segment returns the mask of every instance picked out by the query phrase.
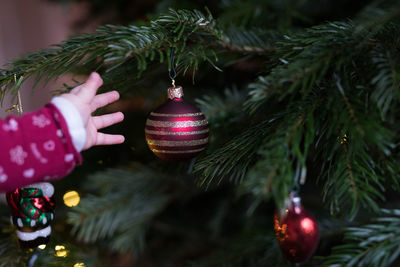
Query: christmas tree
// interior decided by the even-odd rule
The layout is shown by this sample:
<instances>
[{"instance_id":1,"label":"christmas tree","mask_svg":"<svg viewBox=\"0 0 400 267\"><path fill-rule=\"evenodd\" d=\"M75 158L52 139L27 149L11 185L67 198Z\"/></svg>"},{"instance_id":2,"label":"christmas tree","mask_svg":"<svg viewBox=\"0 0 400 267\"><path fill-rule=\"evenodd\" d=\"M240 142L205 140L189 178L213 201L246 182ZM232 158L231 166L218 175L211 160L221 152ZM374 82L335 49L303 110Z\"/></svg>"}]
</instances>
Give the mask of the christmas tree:
<instances>
[{"instance_id":1,"label":"christmas tree","mask_svg":"<svg viewBox=\"0 0 400 267\"><path fill-rule=\"evenodd\" d=\"M0 266L25 266L36 252L35 266L292 266L283 255L294 252L284 244L286 236L279 236L278 216L296 204L287 202L291 193L301 197L303 208L312 214L318 224L320 237L315 251L299 238L295 246L309 251L313 256L304 260L301 266L394 266L400 263L399 152L399 125L396 114L400 109L400 1L287 1L261 0L181 1L154 1L141 20L132 22L126 11L127 1L93 1L93 10L118 9L124 25L106 24L93 33L74 36L50 49L45 49L14 60L0 70L0 95L16 94L18 87L29 78L38 82L56 79L66 73L84 75L96 70L104 79L101 91L119 90L122 101L106 110L122 110L127 118L122 124L111 128L108 132L123 132L127 141L119 146L94 148L83 153L84 163L65 179L55 182L57 207L51 240L44 249L37 252L19 248L13 227L9 226L9 209L1 207L2 229L0 236ZM183 87L186 101L199 107L209 124L208 147L196 157L187 161L165 161L155 156L146 144L145 127L148 115L166 100L167 88L172 87L170 78ZM81 199L75 207L62 205L64 193L71 190L77 191ZM72 81L60 91L67 91L78 84Z\"/></svg>"}]
</instances>

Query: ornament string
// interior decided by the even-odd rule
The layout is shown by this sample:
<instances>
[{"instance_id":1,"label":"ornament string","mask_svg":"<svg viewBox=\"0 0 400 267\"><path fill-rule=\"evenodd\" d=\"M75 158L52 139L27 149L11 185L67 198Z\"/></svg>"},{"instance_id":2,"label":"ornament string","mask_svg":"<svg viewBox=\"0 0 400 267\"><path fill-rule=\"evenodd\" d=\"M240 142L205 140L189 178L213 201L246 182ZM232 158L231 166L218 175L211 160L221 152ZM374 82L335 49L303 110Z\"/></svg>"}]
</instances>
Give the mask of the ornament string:
<instances>
[{"instance_id":1,"label":"ornament string","mask_svg":"<svg viewBox=\"0 0 400 267\"><path fill-rule=\"evenodd\" d=\"M292 191L296 192L298 195L300 192L300 182L299 184L300 175L301 171L300 170L301 168L300 163L301 162L297 161L296 172L295 170L294 179L294 187Z\"/></svg>"},{"instance_id":2,"label":"ornament string","mask_svg":"<svg viewBox=\"0 0 400 267\"><path fill-rule=\"evenodd\" d=\"M11 107L6 110L8 112L10 112L15 109L17 112L19 116L21 116L23 112L21 97L20 91L19 88L17 89L18 85L17 79L17 75L15 73L14 75L14 81L15 87L17 90L17 100L17 104L15 104Z\"/></svg>"},{"instance_id":3,"label":"ornament string","mask_svg":"<svg viewBox=\"0 0 400 267\"><path fill-rule=\"evenodd\" d=\"M18 87L17 94L17 111L19 115L22 115L23 111L22 105L21 96L19 88ZM17 83L17 79L16 74L14 74L14 79L16 85Z\"/></svg>"},{"instance_id":4,"label":"ornament string","mask_svg":"<svg viewBox=\"0 0 400 267\"><path fill-rule=\"evenodd\" d=\"M303 168L301 168L301 165L299 160L296 160L296 167L295 171L293 175L293 187L290 191L289 194L291 194L293 192L297 194L301 193L300 192L300 185L303 185L305 181L303 181L302 176L305 175ZM287 157L290 157L290 152L289 147L287 143L285 143L284 146L286 153Z\"/></svg>"},{"instance_id":5,"label":"ornament string","mask_svg":"<svg viewBox=\"0 0 400 267\"><path fill-rule=\"evenodd\" d=\"M175 48L173 47L171 47L170 52L170 61L169 74L169 78L170 78L172 82L172 85L175 89L175 79L177 74L175 68L175 61L174 52ZM171 73L172 70L172 75Z\"/></svg>"},{"instance_id":6,"label":"ornament string","mask_svg":"<svg viewBox=\"0 0 400 267\"><path fill-rule=\"evenodd\" d=\"M17 94L18 104L17 111L19 115L22 115L23 111L21 97L20 92L18 89Z\"/></svg>"}]
</instances>

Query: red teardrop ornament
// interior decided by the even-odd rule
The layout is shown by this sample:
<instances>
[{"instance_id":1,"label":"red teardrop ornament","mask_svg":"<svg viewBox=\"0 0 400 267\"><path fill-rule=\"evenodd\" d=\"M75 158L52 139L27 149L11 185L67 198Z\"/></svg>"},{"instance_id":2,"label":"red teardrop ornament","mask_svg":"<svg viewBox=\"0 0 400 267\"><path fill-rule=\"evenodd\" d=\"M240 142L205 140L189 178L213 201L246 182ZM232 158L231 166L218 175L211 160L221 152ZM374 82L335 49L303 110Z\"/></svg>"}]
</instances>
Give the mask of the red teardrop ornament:
<instances>
[{"instance_id":1,"label":"red teardrop ornament","mask_svg":"<svg viewBox=\"0 0 400 267\"><path fill-rule=\"evenodd\" d=\"M292 197L288 208L280 213L276 213L274 216L274 230L281 250L283 254L289 261L297 263L303 262L310 258L316 249L319 241L319 233L318 224L312 215L304 209L300 202L300 197L296 196Z\"/></svg>"},{"instance_id":2,"label":"red teardrop ornament","mask_svg":"<svg viewBox=\"0 0 400 267\"><path fill-rule=\"evenodd\" d=\"M162 159L172 161L181 161L191 159L204 150L208 142L209 129L207 120L198 108L184 101L183 97L182 86L168 88L169 99L163 104L150 113L146 122L145 133L147 143L151 151L157 156Z\"/></svg>"}]
</instances>

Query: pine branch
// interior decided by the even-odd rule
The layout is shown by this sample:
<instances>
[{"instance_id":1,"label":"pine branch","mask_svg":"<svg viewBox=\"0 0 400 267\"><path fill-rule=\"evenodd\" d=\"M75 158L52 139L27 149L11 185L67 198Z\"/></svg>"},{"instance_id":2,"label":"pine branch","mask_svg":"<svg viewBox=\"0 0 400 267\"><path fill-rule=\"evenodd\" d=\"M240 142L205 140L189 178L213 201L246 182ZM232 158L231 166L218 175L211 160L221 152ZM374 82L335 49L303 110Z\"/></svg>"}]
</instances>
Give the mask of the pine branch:
<instances>
[{"instance_id":1,"label":"pine branch","mask_svg":"<svg viewBox=\"0 0 400 267\"><path fill-rule=\"evenodd\" d=\"M389 179L397 184L393 169L395 162L387 166L377 165L373 162L380 162L383 157L385 162L393 161L391 154L394 147L393 133L371 116L377 109L363 106L362 102L358 101L361 92L348 90L352 85L342 86L338 81L336 85L337 90L314 90L307 100L300 100L285 107L285 111L281 111L282 105L273 104L274 99L266 103L269 108L268 113L275 112L273 127L261 124L265 130L261 131L257 126L249 129L229 142L222 148L201 159L195 166L195 170L202 173L201 184L208 186L218 177L218 184L226 177L235 182L242 181L241 190L246 193L250 192L262 199L273 197L277 203L281 203L287 193L293 186L292 162L299 161L301 170L295 172L304 176L298 180L305 180L306 174L309 149L320 152L315 155L315 161L320 163L322 167L313 167L321 170L319 177L325 181L324 198L331 206L333 214L351 203L353 209L347 214L354 216L360 206L369 207L375 210L379 210L377 202L383 200L384 183L388 180L382 172L392 173ZM337 138L341 134L338 130L338 124L350 137L350 142L344 146L338 145ZM349 97L343 95L345 91L349 92ZM320 159L330 159L321 163ZM307 107L303 111L298 107ZM346 81L351 79L345 76ZM327 104L325 99L330 99ZM373 155L369 151L375 151Z\"/></svg>"},{"instance_id":2,"label":"pine branch","mask_svg":"<svg viewBox=\"0 0 400 267\"><path fill-rule=\"evenodd\" d=\"M0 236L0 255L1 259L0 263L0 267L20 267L24 265L28 261L29 257L29 253L25 253L19 249L18 242L17 238L15 234L15 229L11 227L7 228L2 228L2 232ZM9 225L9 221L2 220L2 225Z\"/></svg>"},{"instance_id":3,"label":"pine branch","mask_svg":"<svg viewBox=\"0 0 400 267\"><path fill-rule=\"evenodd\" d=\"M239 193L244 194L250 193L256 197L255 202L268 200L272 198L275 202L277 206L281 206L288 193L293 189L294 185L292 165L292 161L290 157L288 145L285 142L285 134L280 138L274 137L266 138L257 150L257 156L259 157L254 165L248 167L248 172L239 187Z\"/></svg>"},{"instance_id":4,"label":"pine branch","mask_svg":"<svg viewBox=\"0 0 400 267\"><path fill-rule=\"evenodd\" d=\"M336 85L342 97L348 111L348 113L350 116L353 122L356 126L361 135L364 135L365 133L365 132L362 126L361 126L355 113L355 111L347 96L346 95L345 91L342 86L341 83L341 81L339 77L335 75L334 77L336 78Z\"/></svg>"},{"instance_id":5,"label":"pine branch","mask_svg":"<svg viewBox=\"0 0 400 267\"><path fill-rule=\"evenodd\" d=\"M372 63L375 68L375 76L372 78L371 83L375 88L374 92L372 93L371 98L375 102L381 113L382 119L385 119L387 113L392 106L392 101L398 101L400 96L399 87L400 78L399 74L400 68L395 52L390 49L381 46L377 46L374 50L371 51L371 59Z\"/></svg>"},{"instance_id":6,"label":"pine branch","mask_svg":"<svg viewBox=\"0 0 400 267\"><path fill-rule=\"evenodd\" d=\"M312 167L319 170L319 179L324 182L323 197L329 203L332 213L337 213L341 210L348 210L347 215L354 217L361 206L371 208L375 211L379 210L379 202L384 199L385 183L399 184L393 176L389 175L392 164L395 164L392 154L396 146L393 132L379 120L378 111L374 105L367 106L361 100L368 96L368 92L349 89L358 87L352 83L359 83L361 79L353 77L351 72L349 75L342 75L342 79L348 82L343 84L337 79L336 84L327 85L326 90L321 90L318 96L324 99L314 110L315 126L315 138L316 142L313 146L312 160L317 164ZM390 165L384 166L376 162L385 162ZM348 95L344 95L346 91Z\"/></svg>"},{"instance_id":7,"label":"pine branch","mask_svg":"<svg viewBox=\"0 0 400 267\"><path fill-rule=\"evenodd\" d=\"M400 254L400 210L382 210L382 213L386 216L374 218L371 223L358 227L350 227L345 230L345 236L344 238L345 244L334 247L332 251L332 254L324 258L322 266L374 266L378 267L385 266L393 266L392 264L397 260Z\"/></svg>"},{"instance_id":8,"label":"pine branch","mask_svg":"<svg viewBox=\"0 0 400 267\"><path fill-rule=\"evenodd\" d=\"M270 38L259 31L259 35L254 32L239 35L237 30L235 38L231 38L220 29L216 21L209 12L206 16L198 11L181 10L177 11L171 9L169 13L160 16L145 26L118 26L112 25L100 26L95 33L73 37L56 45L52 48L29 54L25 57L15 60L7 65L5 69L0 70L0 87L3 95L14 86L14 76L23 77L23 82L29 77L34 76L36 83L58 77L79 67L88 67L92 70L104 69L106 72L110 72L126 64L135 65L139 74L146 70L151 62L159 62L170 61L170 47L176 47L176 62L178 66L178 71L186 72L190 69L197 70L201 62L208 62L215 66L217 60L216 53L226 51L253 53L259 54L270 50L269 43L261 38ZM261 48L255 45L263 45ZM234 43L235 39L239 43Z\"/></svg>"},{"instance_id":9,"label":"pine branch","mask_svg":"<svg viewBox=\"0 0 400 267\"><path fill-rule=\"evenodd\" d=\"M305 159L307 156L307 151L303 151L298 145L298 138L302 138L305 118L304 112L297 114L289 107L287 112L278 115L272 120L259 122L234 138L222 147L202 158L195 164L195 172L201 173L200 184L208 187L213 184L220 184L225 178L235 183L240 183L240 187L239 191L243 194L251 193L263 200L273 198L278 204L282 204L288 193L294 185L292 165L295 160L301 161L301 166L305 169ZM312 138L307 138L306 143L312 142ZM290 129L289 133L286 129Z\"/></svg>"},{"instance_id":10,"label":"pine branch","mask_svg":"<svg viewBox=\"0 0 400 267\"><path fill-rule=\"evenodd\" d=\"M314 87L319 85L323 80L328 79L332 72L337 70L346 65L352 65L351 61L355 59L358 61L370 62L370 58L369 54L377 47L394 48L400 46L398 40L394 38L392 42L387 43L388 36L398 36L399 30L397 26L393 26L393 22L396 18L395 15L400 11L389 8L380 12L385 16L384 22L377 23L381 20L381 16L374 21L375 28L371 29L371 21L366 22L361 20L353 22L332 22L322 25L312 27L300 33L296 33L291 35L285 35L283 40L279 41L280 48L275 50L275 54L276 66L270 70L269 74L264 76L260 76L256 82L250 85L251 90L249 94L250 98L246 103L246 109L251 112L256 112L258 108L262 106L269 97L277 97L280 99L300 93L302 97L306 97ZM361 21L365 24L358 22Z\"/></svg>"},{"instance_id":11,"label":"pine branch","mask_svg":"<svg viewBox=\"0 0 400 267\"><path fill-rule=\"evenodd\" d=\"M378 201L383 200L384 183L386 179L380 172L390 172L387 167L377 166L373 162L379 161L380 155L387 161L391 161L390 156L396 146L390 128L372 120L371 116L376 113L376 109L365 105L360 99L370 98L370 91L374 90L363 77L357 76L360 71L356 68L361 68L363 73L367 73L369 58L368 53L380 45L378 40L384 40L383 32L394 34L398 30L392 27L377 24L372 35L369 28L352 23L335 23L312 27L303 33L288 36L282 43L284 47L276 52L280 62L267 76L260 76L257 81L251 85L250 98L245 104L245 109L253 116L259 113L264 112L273 116L282 110L277 103L281 103L281 107L298 101L298 107L304 107L306 103L300 101L317 97L315 103L319 102L315 110L307 111L315 113L314 118L307 117L308 121L317 119L315 127L311 125L309 129L305 128L304 136L310 135L315 137L317 144L309 143L305 145L302 138L295 139L290 150L295 156L296 147L304 147L305 152L308 149L327 152L315 160L328 159L321 168L320 177L326 177L324 195L331 205L331 211L336 212L351 202L352 206L350 214L354 216L360 205L378 210ZM354 146L349 150L336 151L338 147L333 144L342 129L346 133L351 132L351 138ZM265 188L265 180L254 178L253 184L249 187L258 188ZM336 79L341 99L336 98L330 84ZM387 20L388 26L393 13L389 8L385 13L390 13ZM340 78L347 82L346 86L341 86ZM286 122L290 120L291 116L281 118ZM293 113L289 109L284 108L288 115ZM380 76L378 80L384 83L384 76ZM368 42L372 37L378 42ZM343 110L347 110L346 115L338 115L343 114ZM338 158L332 157L337 152ZM280 163L285 166L284 159ZM396 103L392 103L393 110ZM343 102L344 106L337 103ZM323 137L327 137L323 143ZM360 141L365 138L365 142ZM301 153L298 158L302 158Z\"/></svg>"},{"instance_id":12,"label":"pine branch","mask_svg":"<svg viewBox=\"0 0 400 267\"><path fill-rule=\"evenodd\" d=\"M355 26L348 23L337 22L313 27L302 33L291 36L285 36L285 39L279 43L283 47L277 52L276 57L279 63L267 76L260 76L257 82L250 85L251 90L249 94L250 98L245 104L245 109L253 113L266 102L267 98L276 97L280 100L288 96L292 96L299 92L305 98L318 83L320 83L331 68L337 68L346 62L342 58L348 57L349 53L347 50L352 48L364 38L363 34L354 35ZM359 49L354 52L359 52Z\"/></svg>"},{"instance_id":13,"label":"pine branch","mask_svg":"<svg viewBox=\"0 0 400 267\"><path fill-rule=\"evenodd\" d=\"M192 261L188 266L194 267L223 266L227 267L244 266L280 266L282 267L291 265L286 260L281 257L277 241L273 233L271 232L267 233L261 230L249 231L242 233L228 244L220 250L215 251L211 254L197 261Z\"/></svg>"},{"instance_id":14,"label":"pine branch","mask_svg":"<svg viewBox=\"0 0 400 267\"><path fill-rule=\"evenodd\" d=\"M345 100L340 92L336 101L332 99L317 111L320 117L317 121L316 128L321 129L315 138L318 142L315 149L320 151L314 157L314 162L321 162L320 173L320 179L324 181L323 198L330 203L332 213L336 213L340 210L345 210L345 207L352 206L347 214L354 218L360 206L371 208L375 211L379 210L378 202L384 199L385 183L398 184L395 172L391 171L393 164L396 165L392 156L394 145L393 133L376 119L377 113L373 113L360 107L358 101L354 101L350 105L350 99ZM349 104L352 108L354 117L350 115L350 110L340 116L338 112L346 110ZM331 121L341 121L342 130L338 132L337 125L332 125ZM366 131L361 131L354 118L362 127ZM386 167L376 162L386 162ZM338 134L335 141L335 134ZM373 118L371 114L375 114Z\"/></svg>"},{"instance_id":15,"label":"pine branch","mask_svg":"<svg viewBox=\"0 0 400 267\"><path fill-rule=\"evenodd\" d=\"M197 161L194 168L194 172L201 173L202 176L199 184L208 187L213 183L215 178L218 178L217 185L225 178L229 176L229 180L237 182L241 181L244 177L256 154L257 150L262 143L270 127L269 122L264 121L250 128L230 141L225 146Z\"/></svg>"},{"instance_id":16,"label":"pine branch","mask_svg":"<svg viewBox=\"0 0 400 267\"><path fill-rule=\"evenodd\" d=\"M222 126L226 123L231 124L235 122L240 121L244 114L242 111L243 100L246 96L247 91L239 91L235 86L231 89L226 88L223 95L214 94L210 95L206 95L201 98L196 98L196 103L200 109L206 117L212 127L218 128Z\"/></svg>"},{"instance_id":17,"label":"pine branch","mask_svg":"<svg viewBox=\"0 0 400 267\"><path fill-rule=\"evenodd\" d=\"M112 169L95 174L89 177L89 183L91 187L99 192L99 195L90 195L83 198L79 206L68 214L68 222L74 225L72 232L77 234L78 239L87 242L93 242L113 237L109 245L113 250L124 251L140 251L144 245L145 230L151 218L164 207L169 200L164 191L167 185L163 176L146 167L141 165L136 165L133 171Z\"/></svg>"}]
</instances>

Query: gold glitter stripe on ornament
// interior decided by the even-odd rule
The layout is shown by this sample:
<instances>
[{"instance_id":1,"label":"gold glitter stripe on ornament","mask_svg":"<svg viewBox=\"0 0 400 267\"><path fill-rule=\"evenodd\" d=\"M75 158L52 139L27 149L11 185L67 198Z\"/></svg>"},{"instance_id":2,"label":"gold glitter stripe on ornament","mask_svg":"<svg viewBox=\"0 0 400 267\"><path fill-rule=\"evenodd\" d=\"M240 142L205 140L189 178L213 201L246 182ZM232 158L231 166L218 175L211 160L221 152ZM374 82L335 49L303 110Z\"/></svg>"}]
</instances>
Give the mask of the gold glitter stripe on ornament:
<instances>
[{"instance_id":1,"label":"gold glitter stripe on ornament","mask_svg":"<svg viewBox=\"0 0 400 267\"><path fill-rule=\"evenodd\" d=\"M183 132L165 131L157 131L145 129L145 133L147 134L162 135L194 135L208 133L209 131L209 129L206 129L198 131Z\"/></svg>"},{"instance_id":2,"label":"gold glitter stripe on ornament","mask_svg":"<svg viewBox=\"0 0 400 267\"><path fill-rule=\"evenodd\" d=\"M206 125L208 124L207 120L187 121L179 121L175 122L165 121L156 121L149 119L146 121L146 125L158 127L193 127Z\"/></svg>"},{"instance_id":3,"label":"gold glitter stripe on ornament","mask_svg":"<svg viewBox=\"0 0 400 267\"><path fill-rule=\"evenodd\" d=\"M153 116L166 117L191 117L204 115L200 112L196 113L178 114L170 114L158 113L152 112L149 114Z\"/></svg>"},{"instance_id":4,"label":"gold glitter stripe on ornament","mask_svg":"<svg viewBox=\"0 0 400 267\"><path fill-rule=\"evenodd\" d=\"M191 146L207 144L208 142L208 138L203 138L205 139L192 140L178 141L160 140L156 140L148 139L147 141L149 145L162 146L176 147L179 146Z\"/></svg>"},{"instance_id":5,"label":"gold glitter stripe on ornament","mask_svg":"<svg viewBox=\"0 0 400 267\"><path fill-rule=\"evenodd\" d=\"M201 149L189 150L177 151L163 150L151 149L153 153L157 153L174 154L179 154L194 153L199 152L204 150L206 148L199 148Z\"/></svg>"}]
</instances>

